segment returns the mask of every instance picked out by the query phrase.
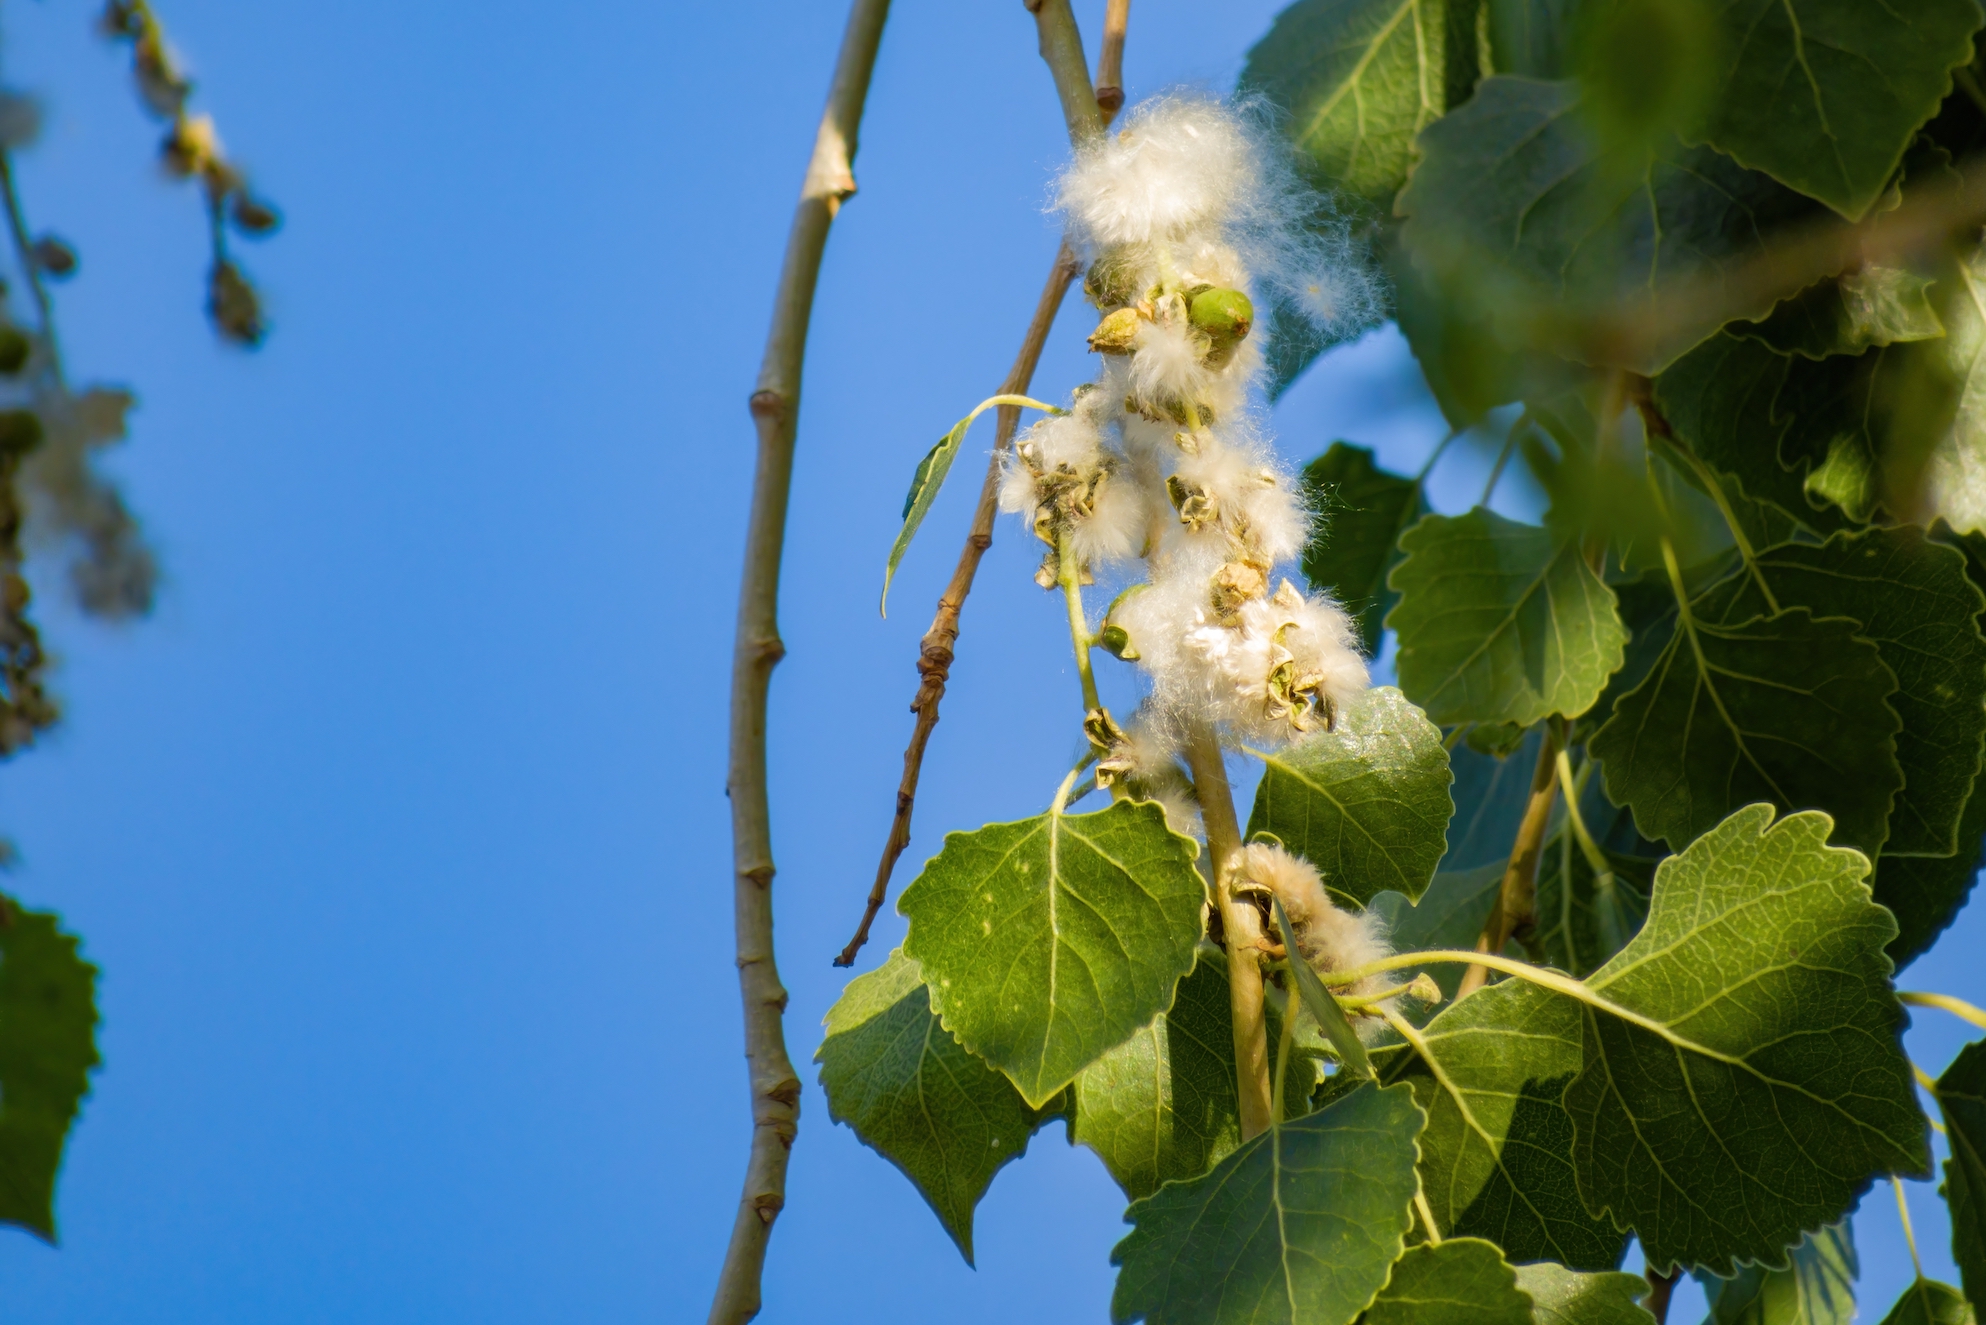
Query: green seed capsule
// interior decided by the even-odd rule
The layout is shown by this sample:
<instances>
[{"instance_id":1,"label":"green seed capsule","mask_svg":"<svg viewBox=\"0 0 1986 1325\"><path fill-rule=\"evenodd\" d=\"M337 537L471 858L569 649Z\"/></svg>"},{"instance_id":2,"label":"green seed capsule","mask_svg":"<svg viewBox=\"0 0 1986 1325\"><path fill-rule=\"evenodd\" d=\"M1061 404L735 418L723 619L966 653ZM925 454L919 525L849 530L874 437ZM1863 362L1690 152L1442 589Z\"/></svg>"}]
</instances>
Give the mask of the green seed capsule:
<instances>
[{"instance_id":1,"label":"green seed capsule","mask_svg":"<svg viewBox=\"0 0 1986 1325\"><path fill-rule=\"evenodd\" d=\"M1212 347L1209 363L1216 366L1225 362L1237 345L1249 334L1253 320L1252 303L1244 293L1231 289L1209 288L1194 295L1188 307L1188 319L1193 327L1207 337Z\"/></svg>"}]
</instances>

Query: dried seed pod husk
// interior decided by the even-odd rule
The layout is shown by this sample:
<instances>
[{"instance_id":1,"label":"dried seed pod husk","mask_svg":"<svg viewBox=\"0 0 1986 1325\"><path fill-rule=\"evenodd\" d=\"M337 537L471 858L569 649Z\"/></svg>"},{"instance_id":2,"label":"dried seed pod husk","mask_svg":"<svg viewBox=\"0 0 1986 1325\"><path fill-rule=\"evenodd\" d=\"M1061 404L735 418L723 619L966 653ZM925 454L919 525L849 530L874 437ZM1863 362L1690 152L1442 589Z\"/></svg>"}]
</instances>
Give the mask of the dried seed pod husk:
<instances>
[{"instance_id":1,"label":"dried seed pod husk","mask_svg":"<svg viewBox=\"0 0 1986 1325\"><path fill-rule=\"evenodd\" d=\"M1120 308L1103 318L1088 339L1089 348L1095 352L1113 355L1127 355L1133 352L1142 322L1140 314L1134 308Z\"/></svg>"}]
</instances>

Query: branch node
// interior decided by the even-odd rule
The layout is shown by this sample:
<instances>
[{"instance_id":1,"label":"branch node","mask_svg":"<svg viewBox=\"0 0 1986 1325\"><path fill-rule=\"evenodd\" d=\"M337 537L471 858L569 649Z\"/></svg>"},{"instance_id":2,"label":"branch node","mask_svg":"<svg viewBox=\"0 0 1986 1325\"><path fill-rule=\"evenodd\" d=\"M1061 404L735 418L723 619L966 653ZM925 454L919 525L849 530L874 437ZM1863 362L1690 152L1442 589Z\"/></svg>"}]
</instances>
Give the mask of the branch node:
<instances>
[{"instance_id":1,"label":"branch node","mask_svg":"<svg viewBox=\"0 0 1986 1325\"><path fill-rule=\"evenodd\" d=\"M750 397L748 403L750 413L756 419L764 421L783 421L791 403L783 392L768 388L755 391Z\"/></svg>"}]
</instances>

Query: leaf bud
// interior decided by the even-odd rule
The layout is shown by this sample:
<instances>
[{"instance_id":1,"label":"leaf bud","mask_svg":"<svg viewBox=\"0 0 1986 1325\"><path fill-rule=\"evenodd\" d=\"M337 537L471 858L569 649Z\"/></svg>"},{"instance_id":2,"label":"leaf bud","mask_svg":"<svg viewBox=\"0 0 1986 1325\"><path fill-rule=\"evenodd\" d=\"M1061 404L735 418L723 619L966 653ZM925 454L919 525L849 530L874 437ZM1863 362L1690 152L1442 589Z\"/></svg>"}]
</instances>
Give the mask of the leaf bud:
<instances>
[{"instance_id":1,"label":"leaf bud","mask_svg":"<svg viewBox=\"0 0 1986 1325\"><path fill-rule=\"evenodd\" d=\"M1195 329L1206 337L1211 347L1207 362L1212 366L1223 365L1252 328L1253 316L1252 303L1245 294L1237 290L1209 287L1193 295L1188 306L1188 320Z\"/></svg>"},{"instance_id":2,"label":"leaf bud","mask_svg":"<svg viewBox=\"0 0 1986 1325\"><path fill-rule=\"evenodd\" d=\"M245 234L258 237L272 233L281 226L281 215L272 205L237 189L233 196L231 215L234 225Z\"/></svg>"},{"instance_id":3,"label":"leaf bud","mask_svg":"<svg viewBox=\"0 0 1986 1325\"><path fill-rule=\"evenodd\" d=\"M32 245L32 256L36 267L49 276L56 279L64 279L73 274L78 264L78 260L74 250L64 241L53 235L44 235Z\"/></svg>"},{"instance_id":4,"label":"leaf bud","mask_svg":"<svg viewBox=\"0 0 1986 1325\"><path fill-rule=\"evenodd\" d=\"M1445 1000L1438 984L1428 972L1420 972L1407 987L1405 996L1430 1005L1438 1005Z\"/></svg>"},{"instance_id":5,"label":"leaf bud","mask_svg":"<svg viewBox=\"0 0 1986 1325\"><path fill-rule=\"evenodd\" d=\"M1141 325L1140 313L1134 308L1121 308L1104 317L1087 340L1091 351L1105 354L1124 355L1132 353Z\"/></svg>"},{"instance_id":6,"label":"leaf bud","mask_svg":"<svg viewBox=\"0 0 1986 1325\"><path fill-rule=\"evenodd\" d=\"M251 348L260 343L267 331L261 316L259 297L253 287L232 262L223 259L216 262L210 274L208 311L223 338Z\"/></svg>"}]
</instances>

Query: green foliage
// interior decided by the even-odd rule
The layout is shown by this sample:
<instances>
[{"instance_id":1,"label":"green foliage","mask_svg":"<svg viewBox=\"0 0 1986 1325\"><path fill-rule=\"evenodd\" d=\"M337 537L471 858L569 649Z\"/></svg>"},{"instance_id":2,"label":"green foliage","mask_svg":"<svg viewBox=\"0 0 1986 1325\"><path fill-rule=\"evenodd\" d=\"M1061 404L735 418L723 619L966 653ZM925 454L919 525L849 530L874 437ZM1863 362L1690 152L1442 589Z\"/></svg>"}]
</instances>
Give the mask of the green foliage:
<instances>
[{"instance_id":1,"label":"green foliage","mask_svg":"<svg viewBox=\"0 0 1986 1325\"><path fill-rule=\"evenodd\" d=\"M1610 870L1598 874L1566 830L1544 847L1537 884L1537 931L1535 941L1550 964L1582 978L1606 962L1638 931L1645 920L1656 860L1602 850Z\"/></svg>"},{"instance_id":2,"label":"green foliage","mask_svg":"<svg viewBox=\"0 0 1986 1325\"><path fill-rule=\"evenodd\" d=\"M1398 670L1402 689L1438 723L1478 722L1531 724L1548 715L1578 716L1598 698L1610 674L1620 666L1625 638L1612 591L1593 573L1575 543L1555 544L1548 533L1479 508L1462 517L1428 516L1400 537L1406 556L1389 580L1401 597L1386 623L1399 634Z\"/></svg>"},{"instance_id":3,"label":"green foliage","mask_svg":"<svg viewBox=\"0 0 1986 1325\"><path fill-rule=\"evenodd\" d=\"M1197 1178L1240 1143L1240 1136L1228 983L1223 955L1203 950L1193 970L1180 981L1171 1008L1084 1069L1072 1086L1071 1137L1094 1150L1129 1198L1141 1200L1169 1181ZM1300 1115L1317 1079L1311 1059L1297 1055L1285 1075L1286 1110ZM1272 1074L1280 1044L1280 1020L1272 1006L1267 1012Z\"/></svg>"},{"instance_id":4,"label":"green foliage","mask_svg":"<svg viewBox=\"0 0 1986 1325\"><path fill-rule=\"evenodd\" d=\"M1389 1281L1364 1316L1364 1325L1532 1325L1532 1301L1518 1287L1516 1274L1493 1243L1471 1238L1454 1238L1437 1245L1423 1244L1407 1250L1393 1267Z\"/></svg>"},{"instance_id":5,"label":"green foliage","mask_svg":"<svg viewBox=\"0 0 1986 1325\"><path fill-rule=\"evenodd\" d=\"M1680 850L1745 804L1765 800L1785 811L1819 805L1832 816L1838 840L1874 856L1885 840L1892 803L1904 779L1894 751L1901 720L1885 701L1898 689L1896 677L1853 619L1816 616L1803 607L1729 626L1685 619L1647 678L1615 704L1613 715L1590 741L1591 754L1603 764L1608 797L1632 807L1639 832Z\"/></svg>"},{"instance_id":6,"label":"green foliage","mask_svg":"<svg viewBox=\"0 0 1986 1325\"><path fill-rule=\"evenodd\" d=\"M860 1139L899 1167L924 1196L968 1262L972 1264L972 1212L1000 1167L1022 1154L1044 1114L1029 1107L1008 1079L965 1050L937 1021L918 964L896 950L879 970L854 978L825 1018L827 1034L815 1056L832 1118L851 1127Z\"/></svg>"},{"instance_id":7,"label":"green foliage","mask_svg":"<svg viewBox=\"0 0 1986 1325\"><path fill-rule=\"evenodd\" d=\"M96 968L78 956L79 940L61 932L54 914L20 910L12 901L0 897L0 1220L26 1228L52 1243L56 1238L54 1187L68 1133L88 1091L90 1071L100 1062L94 1040L97 1015L94 1000Z\"/></svg>"},{"instance_id":8,"label":"green foliage","mask_svg":"<svg viewBox=\"0 0 1986 1325\"><path fill-rule=\"evenodd\" d=\"M1928 296L1931 280L1907 269L1873 266L1821 281L1782 301L1766 319L1754 324L1736 324L1734 334L1750 337L1783 355L1799 355L1817 361L1833 355L1858 355L1873 347L1942 337L1946 332Z\"/></svg>"},{"instance_id":9,"label":"green foliage","mask_svg":"<svg viewBox=\"0 0 1986 1325\"><path fill-rule=\"evenodd\" d=\"M1313 589L1330 593L1358 618L1363 645L1369 653L1377 651L1384 617L1396 600L1386 584L1387 574L1398 559L1396 544L1399 533L1423 512L1419 483L1378 469L1370 450L1335 441L1326 453L1309 464L1302 473L1305 490L1313 508L1321 513L1318 525L1303 553L1302 570Z\"/></svg>"},{"instance_id":10,"label":"green foliage","mask_svg":"<svg viewBox=\"0 0 1986 1325\"><path fill-rule=\"evenodd\" d=\"M1653 1317L1639 1302L1648 1290L1648 1281L1641 1276L1616 1272L1578 1273L1548 1262L1517 1266L1517 1285L1532 1298L1537 1325L1651 1325Z\"/></svg>"},{"instance_id":11,"label":"green foliage","mask_svg":"<svg viewBox=\"0 0 1986 1325\"><path fill-rule=\"evenodd\" d=\"M1707 1325L1850 1325L1857 1311L1853 1285L1860 1271L1850 1225L1844 1221L1805 1235L1791 1253L1786 1267L1743 1266L1730 1278L1701 1275L1709 1312Z\"/></svg>"},{"instance_id":12,"label":"green foliage","mask_svg":"<svg viewBox=\"0 0 1986 1325\"><path fill-rule=\"evenodd\" d=\"M1319 867L1329 888L1350 901L1363 903L1384 889L1419 898L1446 850L1445 830L1454 808L1448 791L1451 777L1439 730L1395 688L1382 686L1365 692L1339 716L1334 730L1314 732L1283 751L1264 757L1265 768L1248 824L1249 835L1264 831Z\"/></svg>"},{"instance_id":13,"label":"green foliage","mask_svg":"<svg viewBox=\"0 0 1986 1325\"><path fill-rule=\"evenodd\" d=\"M1576 1130L1575 1164L1586 1205L1634 1227L1654 1268L1688 1263L1729 1275L1736 1260L1773 1261L1805 1231L1838 1219L1877 1174L1928 1172L1927 1133L1897 1036L1902 1019L1883 946L1895 935L1894 921L1869 898L1862 855L1825 844L1832 828L1825 815L1802 812L1775 822L1769 806L1742 809L1658 869L1648 920L1638 935L1586 983L1633 1019L1583 1009L1583 1067L1564 1095Z\"/></svg>"},{"instance_id":14,"label":"green foliage","mask_svg":"<svg viewBox=\"0 0 1986 1325\"><path fill-rule=\"evenodd\" d=\"M910 921L903 952L922 966L936 1012L963 1045L1006 1073L1032 1107L1041 1108L1091 1063L1169 1005L1178 979L1192 968L1206 890L1193 866L1196 844L1169 831L1158 805L1125 801L1089 815L1050 814L947 836L944 848L900 897L899 909Z\"/></svg>"},{"instance_id":15,"label":"green foliage","mask_svg":"<svg viewBox=\"0 0 1986 1325\"><path fill-rule=\"evenodd\" d=\"M1986 1040L1967 1045L1937 1081L1935 1092L1946 1129L1951 1154L1945 1164L1943 1189L1951 1214L1953 1258L1960 1271L1965 1294L1975 1308L1986 1302Z\"/></svg>"},{"instance_id":16,"label":"green foliage","mask_svg":"<svg viewBox=\"0 0 1986 1325\"><path fill-rule=\"evenodd\" d=\"M1856 0L1733 0L1715 7L1724 57L1713 73L1718 95L1699 129L1704 139L1734 158L1828 204L1848 219L1859 219L1880 195L1915 133L1952 89L1952 71L1973 59L1972 37L1981 25L1980 9L1972 0L1921 0L1908 6L1869 5Z\"/></svg>"},{"instance_id":17,"label":"green foliage","mask_svg":"<svg viewBox=\"0 0 1986 1325\"><path fill-rule=\"evenodd\" d=\"M1126 1212L1133 1229L1118 1245L1111 1258L1121 1268L1112 1303L1113 1322L1143 1321L1156 1325L1348 1325L1375 1299L1403 1247L1415 1185L1415 1141L1424 1121L1409 1089L1364 1086L1310 1116L1271 1128L1235 1151L1202 1178L1167 1185Z\"/></svg>"},{"instance_id":18,"label":"green foliage","mask_svg":"<svg viewBox=\"0 0 1986 1325\"><path fill-rule=\"evenodd\" d=\"M1440 871L1416 905L1399 893L1378 893L1369 907L1384 918L1392 945L1400 952L1469 948L1480 934L1494 904L1505 870L1504 862L1496 862L1461 871ZM1463 973L1461 968L1449 963L1434 963L1423 970L1438 983L1445 999L1454 997ZM1410 977L1424 971L1411 970L1399 973Z\"/></svg>"},{"instance_id":19,"label":"green foliage","mask_svg":"<svg viewBox=\"0 0 1986 1325\"><path fill-rule=\"evenodd\" d=\"M1919 1277L1904 1292L1883 1320L1882 1325L1975 1325L1976 1316L1972 1306L1958 1291L1945 1284Z\"/></svg>"}]
</instances>

